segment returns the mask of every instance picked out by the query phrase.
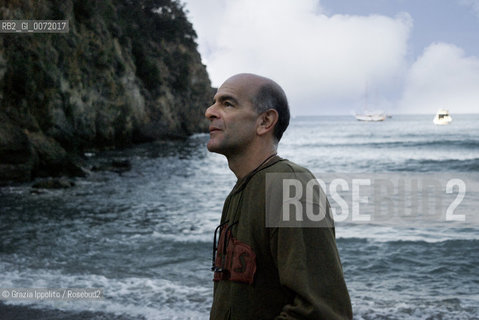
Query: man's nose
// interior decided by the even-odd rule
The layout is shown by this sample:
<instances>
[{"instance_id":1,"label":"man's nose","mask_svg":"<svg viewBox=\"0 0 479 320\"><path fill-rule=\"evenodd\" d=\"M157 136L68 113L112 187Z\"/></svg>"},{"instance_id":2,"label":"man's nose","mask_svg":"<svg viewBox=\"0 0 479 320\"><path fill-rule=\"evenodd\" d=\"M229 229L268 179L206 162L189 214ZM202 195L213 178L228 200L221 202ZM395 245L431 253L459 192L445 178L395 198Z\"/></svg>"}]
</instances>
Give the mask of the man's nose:
<instances>
[{"instance_id":1,"label":"man's nose","mask_svg":"<svg viewBox=\"0 0 479 320\"><path fill-rule=\"evenodd\" d=\"M217 110L215 106L217 105L215 104L212 105L206 109L205 113L205 117L211 120L214 118L218 118Z\"/></svg>"}]
</instances>

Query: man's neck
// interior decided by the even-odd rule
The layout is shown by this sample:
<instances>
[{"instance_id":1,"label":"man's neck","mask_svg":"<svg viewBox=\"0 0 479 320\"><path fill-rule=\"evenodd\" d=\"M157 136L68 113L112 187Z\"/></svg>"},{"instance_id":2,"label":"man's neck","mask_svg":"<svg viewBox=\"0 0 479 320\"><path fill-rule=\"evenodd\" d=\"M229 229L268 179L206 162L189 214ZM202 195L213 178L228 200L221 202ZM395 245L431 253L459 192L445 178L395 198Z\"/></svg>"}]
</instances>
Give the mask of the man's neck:
<instances>
[{"instance_id":1,"label":"man's neck","mask_svg":"<svg viewBox=\"0 0 479 320\"><path fill-rule=\"evenodd\" d=\"M276 146L272 146L268 148L260 148L252 150L238 154L227 156L229 168L231 169L238 179L240 179L244 177L254 170L259 166L267 159L276 153Z\"/></svg>"}]
</instances>

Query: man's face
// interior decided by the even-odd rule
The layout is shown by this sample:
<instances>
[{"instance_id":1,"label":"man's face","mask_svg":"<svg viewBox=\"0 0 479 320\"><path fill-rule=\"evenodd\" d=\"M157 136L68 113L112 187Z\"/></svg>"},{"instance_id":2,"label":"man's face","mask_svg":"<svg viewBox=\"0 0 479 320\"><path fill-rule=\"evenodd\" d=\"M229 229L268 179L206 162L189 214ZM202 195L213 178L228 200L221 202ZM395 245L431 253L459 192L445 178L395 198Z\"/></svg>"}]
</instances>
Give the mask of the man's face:
<instances>
[{"instance_id":1,"label":"man's face","mask_svg":"<svg viewBox=\"0 0 479 320\"><path fill-rule=\"evenodd\" d=\"M242 75L229 78L218 90L214 98L214 103L206 110L205 115L210 121L210 139L207 145L208 150L212 152L216 152L227 156L244 152L251 144L256 135L256 127L258 115L254 109L251 101L257 87L254 80Z\"/></svg>"}]
</instances>

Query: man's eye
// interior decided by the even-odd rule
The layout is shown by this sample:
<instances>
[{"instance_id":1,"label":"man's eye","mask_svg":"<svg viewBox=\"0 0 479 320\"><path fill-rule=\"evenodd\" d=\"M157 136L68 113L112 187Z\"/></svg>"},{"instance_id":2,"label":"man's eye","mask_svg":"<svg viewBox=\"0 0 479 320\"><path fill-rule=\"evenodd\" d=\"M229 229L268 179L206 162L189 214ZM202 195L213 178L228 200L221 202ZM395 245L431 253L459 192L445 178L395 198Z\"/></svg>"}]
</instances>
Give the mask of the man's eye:
<instances>
[{"instance_id":1,"label":"man's eye","mask_svg":"<svg viewBox=\"0 0 479 320\"><path fill-rule=\"evenodd\" d=\"M224 101L224 105L227 107L233 107L233 103L232 105L231 103L226 101L225 103Z\"/></svg>"}]
</instances>

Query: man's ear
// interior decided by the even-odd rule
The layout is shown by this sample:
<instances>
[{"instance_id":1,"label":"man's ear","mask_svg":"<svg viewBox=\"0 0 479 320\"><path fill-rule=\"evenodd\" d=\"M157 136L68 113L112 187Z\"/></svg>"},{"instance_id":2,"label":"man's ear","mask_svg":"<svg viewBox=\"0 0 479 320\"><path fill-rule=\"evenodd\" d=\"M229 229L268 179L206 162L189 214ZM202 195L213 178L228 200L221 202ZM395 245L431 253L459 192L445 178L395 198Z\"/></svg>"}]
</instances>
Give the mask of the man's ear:
<instances>
[{"instance_id":1,"label":"man's ear","mask_svg":"<svg viewBox=\"0 0 479 320\"><path fill-rule=\"evenodd\" d=\"M257 134L261 136L271 131L272 132L273 131L275 126L278 121L279 116L277 111L273 109L269 109L261 114L258 119Z\"/></svg>"}]
</instances>

